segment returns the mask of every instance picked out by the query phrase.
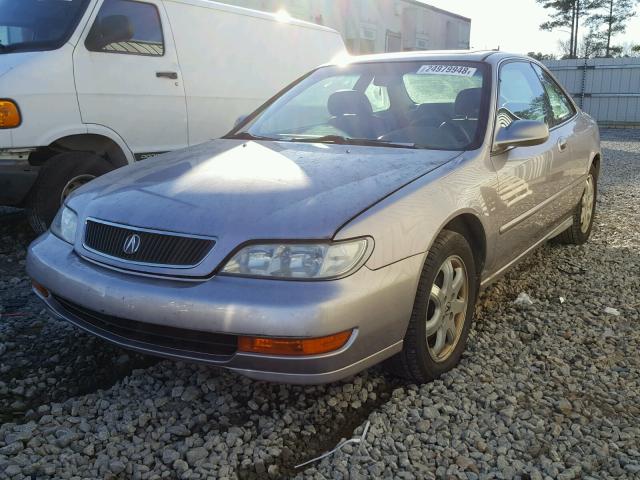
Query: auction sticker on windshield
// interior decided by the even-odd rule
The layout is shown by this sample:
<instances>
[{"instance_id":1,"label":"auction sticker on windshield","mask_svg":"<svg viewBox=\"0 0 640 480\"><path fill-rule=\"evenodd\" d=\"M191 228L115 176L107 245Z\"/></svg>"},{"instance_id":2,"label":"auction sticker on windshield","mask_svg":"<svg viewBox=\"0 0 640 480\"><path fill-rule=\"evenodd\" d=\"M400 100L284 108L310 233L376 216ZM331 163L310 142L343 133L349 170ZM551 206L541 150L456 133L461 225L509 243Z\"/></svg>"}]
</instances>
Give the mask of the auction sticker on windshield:
<instances>
[{"instance_id":1,"label":"auction sticker on windshield","mask_svg":"<svg viewBox=\"0 0 640 480\"><path fill-rule=\"evenodd\" d=\"M432 64L421 66L417 72L417 74L422 75L426 74L445 75L449 75L471 77L474 75L477 70L476 68L466 66L458 65L445 65Z\"/></svg>"}]
</instances>

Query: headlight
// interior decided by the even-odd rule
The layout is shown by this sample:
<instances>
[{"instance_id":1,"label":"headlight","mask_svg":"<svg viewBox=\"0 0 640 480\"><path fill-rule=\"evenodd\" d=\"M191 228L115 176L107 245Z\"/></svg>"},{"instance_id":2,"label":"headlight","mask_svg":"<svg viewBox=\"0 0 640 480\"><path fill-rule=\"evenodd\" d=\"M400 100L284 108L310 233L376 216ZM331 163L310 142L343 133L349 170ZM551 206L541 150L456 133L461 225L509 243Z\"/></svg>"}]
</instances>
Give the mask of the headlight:
<instances>
[{"instance_id":1,"label":"headlight","mask_svg":"<svg viewBox=\"0 0 640 480\"><path fill-rule=\"evenodd\" d=\"M364 238L354 240L332 243L289 243L257 244L248 246L243 248L229 260L222 270L221 274L265 277L283 279L320 280L341 277L354 272L363 264L373 245L372 241Z\"/></svg>"},{"instance_id":2,"label":"headlight","mask_svg":"<svg viewBox=\"0 0 640 480\"><path fill-rule=\"evenodd\" d=\"M77 226L77 214L72 210L66 206L63 206L58 212L51 225L50 229L52 233L68 243L73 244L75 241Z\"/></svg>"}]
</instances>

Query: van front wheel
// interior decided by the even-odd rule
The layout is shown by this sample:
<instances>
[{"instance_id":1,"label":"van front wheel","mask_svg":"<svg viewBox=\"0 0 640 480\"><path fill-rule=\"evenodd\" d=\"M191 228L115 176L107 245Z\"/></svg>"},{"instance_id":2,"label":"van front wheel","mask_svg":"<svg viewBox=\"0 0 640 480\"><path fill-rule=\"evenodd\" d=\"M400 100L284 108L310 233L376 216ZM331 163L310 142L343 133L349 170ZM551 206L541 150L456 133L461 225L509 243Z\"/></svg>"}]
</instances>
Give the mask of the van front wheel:
<instances>
[{"instance_id":1,"label":"van front wheel","mask_svg":"<svg viewBox=\"0 0 640 480\"><path fill-rule=\"evenodd\" d=\"M40 170L37 180L30 193L27 204L28 219L35 233L43 233L49 226L61 205L70 194L81 186L95 178L111 171L114 167L100 156L86 152L69 152L56 155L48 160Z\"/></svg>"}]
</instances>

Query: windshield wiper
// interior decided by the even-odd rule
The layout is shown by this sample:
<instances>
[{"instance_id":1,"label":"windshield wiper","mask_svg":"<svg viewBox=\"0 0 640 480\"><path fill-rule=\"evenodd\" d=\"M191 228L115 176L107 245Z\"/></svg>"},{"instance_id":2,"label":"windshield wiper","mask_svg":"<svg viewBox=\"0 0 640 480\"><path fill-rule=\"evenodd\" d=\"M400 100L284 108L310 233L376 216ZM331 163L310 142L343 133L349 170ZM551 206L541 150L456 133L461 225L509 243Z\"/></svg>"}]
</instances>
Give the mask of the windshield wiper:
<instances>
[{"instance_id":1,"label":"windshield wiper","mask_svg":"<svg viewBox=\"0 0 640 480\"><path fill-rule=\"evenodd\" d=\"M354 138L337 135L324 135L326 136L314 137L288 137L281 140L286 141L308 143L333 143L343 145L373 146L377 146L397 148L416 148L416 144L412 143L399 143L386 140L361 138Z\"/></svg>"},{"instance_id":2,"label":"windshield wiper","mask_svg":"<svg viewBox=\"0 0 640 480\"><path fill-rule=\"evenodd\" d=\"M228 135L222 138L229 139L254 140L278 140L278 139L270 137L255 135L248 132L244 131L232 135Z\"/></svg>"}]
</instances>

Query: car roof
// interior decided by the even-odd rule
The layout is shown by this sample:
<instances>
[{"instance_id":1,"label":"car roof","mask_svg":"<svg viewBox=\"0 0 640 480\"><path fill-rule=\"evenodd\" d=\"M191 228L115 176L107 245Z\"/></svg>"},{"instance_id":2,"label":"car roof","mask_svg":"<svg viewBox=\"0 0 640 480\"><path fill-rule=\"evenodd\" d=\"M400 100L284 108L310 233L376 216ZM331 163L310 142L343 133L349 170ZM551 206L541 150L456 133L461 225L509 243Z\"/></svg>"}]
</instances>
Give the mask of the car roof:
<instances>
[{"instance_id":1,"label":"car roof","mask_svg":"<svg viewBox=\"0 0 640 480\"><path fill-rule=\"evenodd\" d=\"M348 57L347 61L338 59L335 63L348 63L352 64L365 63L395 62L406 61L461 61L484 62L495 63L505 58L517 58L528 59L528 57L518 54L513 54L496 50L443 50L441 51L415 51L379 54L355 56Z\"/></svg>"}]
</instances>

